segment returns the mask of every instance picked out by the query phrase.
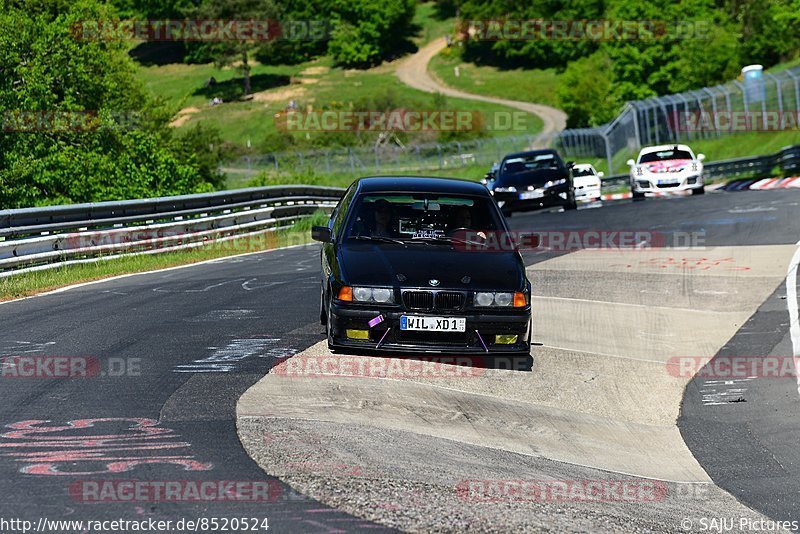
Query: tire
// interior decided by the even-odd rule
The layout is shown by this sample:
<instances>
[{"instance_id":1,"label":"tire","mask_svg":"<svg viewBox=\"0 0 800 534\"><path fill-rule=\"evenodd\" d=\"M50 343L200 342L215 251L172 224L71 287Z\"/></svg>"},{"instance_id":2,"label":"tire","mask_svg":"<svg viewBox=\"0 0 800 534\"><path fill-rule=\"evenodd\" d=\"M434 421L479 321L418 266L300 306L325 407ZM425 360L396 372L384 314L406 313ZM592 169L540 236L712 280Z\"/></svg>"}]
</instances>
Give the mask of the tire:
<instances>
[{"instance_id":1,"label":"tire","mask_svg":"<svg viewBox=\"0 0 800 534\"><path fill-rule=\"evenodd\" d=\"M567 202L563 206L564 211L571 210L577 210L577 201L575 197L574 188L568 192Z\"/></svg>"},{"instance_id":2,"label":"tire","mask_svg":"<svg viewBox=\"0 0 800 534\"><path fill-rule=\"evenodd\" d=\"M511 218L513 213L511 210L505 208L501 208L501 211L503 215L507 218Z\"/></svg>"},{"instance_id":3,"label":"tire","mask_svg":"<svg viewBox=\"0 0 800 534\"><path fill-rule=\"evenodd\" d=\"M705 194L705 187L703 186L699 187L701 188L692 189L692 195L701 195Z\"/></svg>"},{"instance_id":4,"label":"tire","mask_svg":"<svg viewBox=\"0 0 800 534\"><path fill-rule=\"evenodd\" d=\"M325 296L324 285L321 290L320 301L320 324L327 326L327 313L325 309Z\"/></svg>"},{"instance_id":5,"label":"tire","mask_svg":"<svg viewBox=\"0 0 800 534\"><path fill-rule=\"evenodd\" d=\"M332 351L334 350L332 339L332 335L330 321L330 303L329 299L326 299L327 306L326 307L326 312L325 331L328 349Z\"/></svg>"},{"instance_id":6,"label":"tire","mask_svg":"<svg viewBox=\"0 0 800 534\"><path fill-rule=\"evenodd\" d=\"M645 194L640 192L636 192L636 191L632 189L631 192L633 201L641 201L645 199Z\"/></svg>"}]
</instances>

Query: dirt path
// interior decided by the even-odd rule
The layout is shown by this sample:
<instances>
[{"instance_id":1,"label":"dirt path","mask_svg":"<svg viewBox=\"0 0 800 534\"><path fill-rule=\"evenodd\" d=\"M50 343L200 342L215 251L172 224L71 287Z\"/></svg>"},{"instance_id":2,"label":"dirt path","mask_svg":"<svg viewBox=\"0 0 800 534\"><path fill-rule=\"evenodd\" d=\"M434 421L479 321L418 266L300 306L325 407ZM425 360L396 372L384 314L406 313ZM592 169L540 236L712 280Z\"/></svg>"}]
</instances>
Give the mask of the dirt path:
<instances>
[{"instance_id":1,"label":"dirt path","mask_svg":"<svg viewBox=\"0 0 800 534\"><path fill-rule=\"evenodd\" d=\"M533 145L544 146L553 133L563 130L566 126L566 114L558 109L544 105L473 94L462 91L443 85L431 76L427 69L428 64L433 57L446 46L445 38L440 38L433 41L402 62L397 69L397 75L403 83L413 88L428 92L438 92L444 95L453 97L487 102L507 106L538 115L544 123L542 132L536 138Z\"/></svg>"}]
</instances>

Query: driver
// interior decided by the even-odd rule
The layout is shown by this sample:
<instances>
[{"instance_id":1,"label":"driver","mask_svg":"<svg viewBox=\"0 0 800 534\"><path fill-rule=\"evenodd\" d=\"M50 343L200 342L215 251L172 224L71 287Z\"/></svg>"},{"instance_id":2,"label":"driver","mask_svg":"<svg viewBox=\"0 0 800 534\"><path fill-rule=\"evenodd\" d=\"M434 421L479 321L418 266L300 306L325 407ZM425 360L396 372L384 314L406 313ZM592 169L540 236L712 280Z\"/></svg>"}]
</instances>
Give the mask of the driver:
<instances>
[{"instance_id":1,"label":"driver","mask_svg":"<svg viewBox=\"0 0 800 534\"><path fill-rule=\"evenodd\" d=\"M486 234L483 232L475 232L471 231L473 229L473 223L472 210L467 206L463 205L456 208L452 219L452 224L449 231L449 235L451 236L459 230L464 231L468 231L474 237L478 237L486 240Z\"/></svg>"},{"instance_id":2,"label":"driver","mask_svg":"<svg viewBox=\"0 0 800 534\"><path fill-rule=\"evenodd\" d=\"M374 237L391 237L391 232L392 208L389 202L383 198L375 202L374 211L373 215L374 219L373 228L370 235Z\"/></svg>"}]
</instances>

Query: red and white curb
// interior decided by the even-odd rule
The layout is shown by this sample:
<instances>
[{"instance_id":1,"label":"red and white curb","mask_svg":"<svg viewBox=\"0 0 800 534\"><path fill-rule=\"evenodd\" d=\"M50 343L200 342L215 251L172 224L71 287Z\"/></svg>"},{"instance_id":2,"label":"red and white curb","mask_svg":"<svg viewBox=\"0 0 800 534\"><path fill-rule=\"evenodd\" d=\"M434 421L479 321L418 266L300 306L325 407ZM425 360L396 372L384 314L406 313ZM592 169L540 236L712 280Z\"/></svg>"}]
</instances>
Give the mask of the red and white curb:
<instances>
[{"instance_id":1,"label":"red and white curb","mask_svg":"<svg viewBox=\"0 0 800 534\"><path fill-rule=\"evenodd\" d=\"M750 185L748 189L755 190L763 190L789 188L800 188L800 177L791 177L789 178L778 178L764 179L756 182Z\"/></svg>"}]
</instances>

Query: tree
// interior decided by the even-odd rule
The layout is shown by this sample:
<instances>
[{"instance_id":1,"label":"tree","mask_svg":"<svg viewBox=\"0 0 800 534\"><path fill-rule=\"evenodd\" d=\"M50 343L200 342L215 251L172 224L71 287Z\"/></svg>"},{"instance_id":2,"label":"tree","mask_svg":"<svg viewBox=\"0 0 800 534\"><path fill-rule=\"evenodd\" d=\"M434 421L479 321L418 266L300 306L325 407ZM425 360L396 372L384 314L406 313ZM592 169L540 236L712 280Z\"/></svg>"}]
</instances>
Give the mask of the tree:
<instances>
[{"instance_id":1,"label":"tree","mask_svg":"<svg viewBox=\"0 0 800 534\"><path fill-rule=\"evenodd\" d=\"M204 0L197 9L191 11L195 18L205 20L246 22L257 22L266 24L277 21L279 10L275 3L271 0ZM238 67L243 74L243 96L248 96L251 91L250 67L249 58L263 42L258 40L241 40L231 39L205 43L199 46L207 57L212 58L215 64L219 67L238 63Z\"/></svg>"}]
</instances>

